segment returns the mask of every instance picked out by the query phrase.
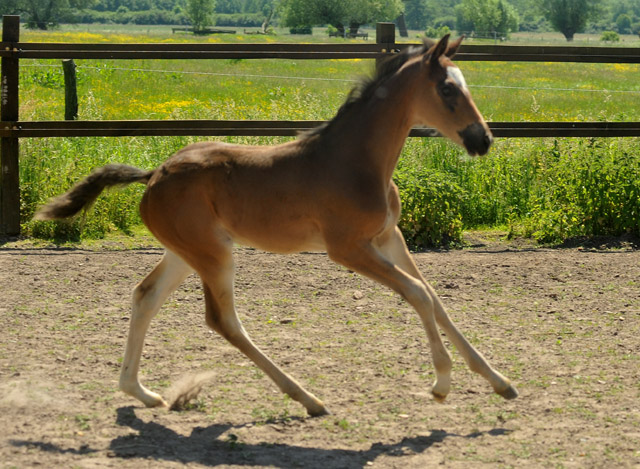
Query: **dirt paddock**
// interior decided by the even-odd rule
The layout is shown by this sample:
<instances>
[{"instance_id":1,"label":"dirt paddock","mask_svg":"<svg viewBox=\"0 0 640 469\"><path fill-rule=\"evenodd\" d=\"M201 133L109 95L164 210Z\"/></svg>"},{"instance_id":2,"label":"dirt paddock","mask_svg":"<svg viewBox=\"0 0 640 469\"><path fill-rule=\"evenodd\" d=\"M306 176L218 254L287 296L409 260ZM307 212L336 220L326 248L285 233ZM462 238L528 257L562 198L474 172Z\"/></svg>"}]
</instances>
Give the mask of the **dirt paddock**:
<instances>
[{"instance_id":1,"label":"dirt paddock","mask_svg":"<svg viewBox=\"0 0 640 469\"><path fill-rule=\"evenodd\" d=\"M145 408L116 389L128 324L130 291L162 256L158 248L45 249L9 242L0 246L0 467L14 467L254 467L299 468L556 467L640 467L640 251L624 245L616 249L538 249L486 244L463 250L416 254L419 266L438 291L453 318L475 346L518 387L520 398L509 402L493 394L484 380L469 372L454 349L453 391L443 405L432 400L429 390L434 377L427 340L416 314L395 294L334 264L321 254L279 256L237 248L237 306L247 331L267 354L326 403L333 415L309 419L300 405L278 392L276 386L233 348L204 325L202 288L192 275L170 299L152 324L142 357L142 380L152 389L164 394L184 374L208 371L213 377L189 408L180 412Z\"/></svg>"}]
</instances>

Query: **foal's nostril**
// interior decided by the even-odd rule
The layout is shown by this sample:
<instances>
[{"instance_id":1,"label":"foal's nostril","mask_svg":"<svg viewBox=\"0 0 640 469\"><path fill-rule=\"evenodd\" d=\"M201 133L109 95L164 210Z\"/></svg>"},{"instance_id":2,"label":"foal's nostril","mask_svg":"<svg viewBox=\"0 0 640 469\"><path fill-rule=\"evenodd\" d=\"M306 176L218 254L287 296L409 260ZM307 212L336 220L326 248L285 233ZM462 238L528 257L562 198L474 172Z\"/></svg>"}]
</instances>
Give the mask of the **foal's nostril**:
<instances>
[{"instance_id":1,"label":"foal's nostril","mask_svg":"<svg viewBox=\"0 0 640 469\"><path fill-rule=\"evenodd\" d=\"M490 147L493 142L493 136L488 132L484 134L484 137L482 137L482 142L484 145L484 151L480 154L484 154L488 152Z\"/></svg>"},{"instance_id":2,"label":"foal's nostril","mask_svg":"<svg viewBox=\"0 0 640 469\"><path fill-rule=\"evenodd\" d=\"M493 138L491 134L490 133L486 133L483 138L483 143L484 143L487 150L488 150L491 145L493 141Z\"/></svg>"}]
</instances>

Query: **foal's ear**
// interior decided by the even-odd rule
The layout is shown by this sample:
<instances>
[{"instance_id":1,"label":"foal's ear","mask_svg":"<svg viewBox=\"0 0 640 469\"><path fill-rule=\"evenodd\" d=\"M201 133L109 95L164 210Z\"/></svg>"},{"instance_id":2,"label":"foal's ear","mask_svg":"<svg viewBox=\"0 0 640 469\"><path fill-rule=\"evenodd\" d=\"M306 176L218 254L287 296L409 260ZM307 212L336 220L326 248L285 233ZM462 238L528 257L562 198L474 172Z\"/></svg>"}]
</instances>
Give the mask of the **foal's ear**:
<instances>
[{"instance_id":1,"label":"foal's ear","mask_svg":"<svg viewBox=\"0 0 640 469\"><path fill-rule=\"evenodd\" d=\"M458 39L450 44L445 54L447 57L451 58L456 54L461 43L464 38L464 35L461 35Z\"/></svg>"},{"instance_id":2,"label":"foal's ear","mask_svg":"<svg viewBox=\"0 0 640 469\"><path fill-rule=\"evenodd\" d=\"M433 48L431 52L430 58L429 60L431 65L439 64L439 58L444 54L447 49L450 34L446 34Z\"/></svg>"}]
</instances>

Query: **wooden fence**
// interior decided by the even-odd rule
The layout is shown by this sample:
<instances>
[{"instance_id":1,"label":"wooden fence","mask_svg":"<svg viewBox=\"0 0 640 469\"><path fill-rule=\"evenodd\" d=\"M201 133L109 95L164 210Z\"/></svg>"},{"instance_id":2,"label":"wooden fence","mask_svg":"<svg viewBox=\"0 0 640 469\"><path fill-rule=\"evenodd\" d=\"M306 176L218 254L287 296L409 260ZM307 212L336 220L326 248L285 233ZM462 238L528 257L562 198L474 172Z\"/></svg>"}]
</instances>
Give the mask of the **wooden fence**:
<instances>
[{"instance_id":1,"label":"wooden fence","mask_svg":"<svg viewBox=\"0 0 640 469\"><path fill-rule=\"evenodd\" d=\"M20 42L20 25L18 16L4 16L2 40L0 44L1 69L0 152L0 235L16 235L20 230L19 207L19 138L40 137L139 136L291 136L322 123L317 121L247 121L209 120L171 121L167 120L85 121L20 121L18 84L20 59L268 59L350 59L354 58L381 59L411 44L395 44L395 26L391 23L378 23L376 30L376 42L363 44L81 44ZM456 61L515 61L538 62L630 63L640 64L640 48L481 45L463 44L456 57ZM496 137L621 137L640 136L640 122L490 122L489 125ZM414 129L410 136L419 137L439 136L435 129Z\"/></svg>"}]
</instances>

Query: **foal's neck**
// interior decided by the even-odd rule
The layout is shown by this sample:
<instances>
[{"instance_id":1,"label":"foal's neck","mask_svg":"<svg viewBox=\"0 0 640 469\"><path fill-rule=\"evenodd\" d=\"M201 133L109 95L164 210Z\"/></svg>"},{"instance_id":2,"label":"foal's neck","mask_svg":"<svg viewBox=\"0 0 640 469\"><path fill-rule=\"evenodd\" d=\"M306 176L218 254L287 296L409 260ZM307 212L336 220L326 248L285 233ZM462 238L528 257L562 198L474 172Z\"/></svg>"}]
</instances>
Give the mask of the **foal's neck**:
<instances>
[{"instance_id":1,"label":"foal's neck","mask_svg":"<svg viewBox=\"0 0 640 469\"><path fill-rule=\"evenodd\" d=\"M344 135L344 140L351 143L346 144L341 158L345 158L370 171L374 171L385 181L390 181L404 143L411 129L415 123L413 109L415 75L412 70L405 69L395 74L377 88L374 96L351 109L349 113L342 118L337 130Z\"/></svg>"}]
</instances>

